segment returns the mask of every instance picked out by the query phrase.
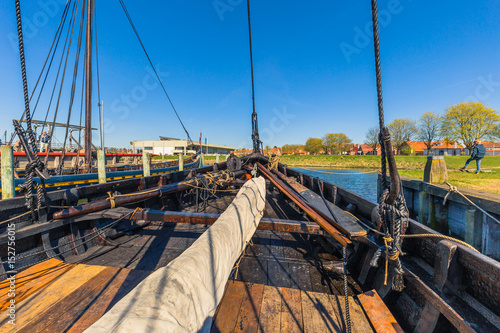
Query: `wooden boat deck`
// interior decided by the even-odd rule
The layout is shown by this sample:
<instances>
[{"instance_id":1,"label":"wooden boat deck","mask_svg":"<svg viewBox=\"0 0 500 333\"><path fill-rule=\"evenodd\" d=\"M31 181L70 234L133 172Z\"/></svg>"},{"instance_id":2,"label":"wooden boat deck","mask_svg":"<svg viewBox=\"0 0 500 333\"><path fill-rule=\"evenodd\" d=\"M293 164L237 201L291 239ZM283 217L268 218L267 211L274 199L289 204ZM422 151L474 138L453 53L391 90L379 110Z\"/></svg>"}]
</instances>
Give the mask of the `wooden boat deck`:
<instances>
[{"instance_id":1,"label":"wooden boat deck","mask_svg":"<svg viewBox=\"0 0 500 333\"><path fill-rule=\"evenodd\" d=\"M60 256L37 264L17 274L16 307L16 327L11 327L6 316L0 320L0 332L82 332L98 319L153 271L168 264L188 248L209 226L180 223L176 224L165 224L158 222L111 240L102 240L101 244L87 249L82 255L76 255L70 251ZM344 332L344 297L341 261L325 249L318 235L262 230L257 230L242 257L233 270L224 296L218 309L213 328L213 332L250 331L291 332L295 331L318 332ZM370 332L372 327L356 296L364 293L358 283L349 275L348 284L353 332ZM266 205L266 217L300 219L300 214L289 207L280 207L279 199L270 196ZM230 197L221 196L219 200L212 201L207 211L214 213L224 210L231 201ZM8 280L0 283L0 307L5 311L9 301L7 297ZM390 322L394 319L387 309L388 316L382 318L381 323ZM382 300L375 308L385 307ZM380 315L378 308L375 314Z\"/></svg>"},{"instance_id":2,"label":"wooden boat deck","mask_svg":"<svg viewBox=\"0 0 500 333\"><path fill-rule=\"evenodd\" d=\"M220 304L213 323L211 332L270 332L346 332L345 321L345 297L316 292L303 291L296 289L270 286L261 284L245 283L237 281L229 281L223 298ZM352 324L352 332L374 332L372 327L361 306L353 297L349 297L350 313Z\"/></svg>"},{"instance_id":3,"label":"wooden boat deck","mask_svg":"<svg viewBox=\"0 0 500 333\"><path fill-rule=\"evenodd\" d=\"M16 321L15 326L8 323L9 317L3 316L0 321L0 332L16 332L23 333L46 332L82 332L96 321L119 300L135 287L143 279L151 272L120 268L80 264L68 264L56 259L51 259L26 269L17 275L16 296ZM3 312L7 310L10 300L7 295L10 281L6 280L0 284L1 292L0 305Z\"/></svg>"},{"instance_id":4,"label":"wooden boat deck","mask_svg":"<svg viewBox=\"0 0 500 333\"><path fill-rule=\"evenodd\" d=\"M16 325L12 326L6 317L0 321L0 332L82 332L89 327L122 298L151 273L149 271L92 265L66 263L57 259L50 259L29 268L18 274L17 278L16 315ZM224 295L216 313L212 327L212 332L345 332L345 296L260 284L229 280ZM353 332L371 332L381 323L389 328L386 332L398 332L390 326L396 322L381 300L379 305L366 298L371 296L367 293L356 298L349 296L350 312ZM10 284L8 280L0 282L0 306L2 311L6 311L10 301L6 294ZM375 308L376 316L369 317L370 305Z\"/></svg>"}]
</instances>

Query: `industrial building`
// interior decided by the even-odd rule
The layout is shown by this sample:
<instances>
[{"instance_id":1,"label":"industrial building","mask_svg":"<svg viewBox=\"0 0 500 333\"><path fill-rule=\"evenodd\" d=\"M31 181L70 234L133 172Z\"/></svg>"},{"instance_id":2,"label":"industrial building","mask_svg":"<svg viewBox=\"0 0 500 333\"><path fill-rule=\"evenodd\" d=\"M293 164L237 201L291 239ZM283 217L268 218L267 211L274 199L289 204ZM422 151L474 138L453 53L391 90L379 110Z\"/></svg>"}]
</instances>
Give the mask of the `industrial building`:
<instances>
[{"instance_id":1,"label":"industrial building","mask_svg":"<svg viewBox=\"0 0 500 333\"><path fill-rule=\"evenodd\" d=\"M141 153L145 151L151 154L162 155L177 155L181 154L186 155L191 155L196 153L199 149L199 143L197 142L167 137L159 136L160 140L137 140L130 142L133 148L133 153ZM203 153L208 154L214 154L227 155L237 148L229 146L209 143L203 145L202 143Z\"/></svg>"}]
</instances>

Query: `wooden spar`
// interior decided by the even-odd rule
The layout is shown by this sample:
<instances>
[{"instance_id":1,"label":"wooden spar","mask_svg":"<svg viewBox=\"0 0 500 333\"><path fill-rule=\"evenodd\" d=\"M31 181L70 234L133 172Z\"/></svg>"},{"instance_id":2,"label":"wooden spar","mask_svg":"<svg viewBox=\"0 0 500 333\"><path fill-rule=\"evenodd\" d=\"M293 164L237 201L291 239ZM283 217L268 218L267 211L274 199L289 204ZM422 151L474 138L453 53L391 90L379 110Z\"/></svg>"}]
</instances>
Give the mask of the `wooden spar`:
<instances>
[{"instance_id":1,"label":"wooden spar","mask_svg":"<svg viewBox=\"0 0 500 333\"><path fill-rule=\"evenodd\" d=\"M348 238L343 235L333 226L306 203L295 194L289 187L274 176L270 171L265 168L262 164L258 163L259 169L264 176L268 179L276 186L290 199L294 202L310 217L317 223L336 240L345 247L352 243Z\"/></svg>"},{"instance_id":2,"label":"wooden spar","mask_svg":"<svg viewBox=\"0 0 500 333\"><path fill-rule=\"evenodd\" d=\"M112 208L112 201L115 207L144 200L155 197L160 197L169 194L192 188L192 186L196 179L201 179L205 177L204 175L201 176L188 180L162 186L138 192L128 193L129 194L115 196L110 199L97 201L82 205L76 206L54 213L53 218L58 219L67 218L89 213L105 209ZM215 180L226 176L227 172L221 172L213 174L212 179ZM246 173L246 171L240 170L232 173L233 177L231 178L237 177Z\"/></svg>"},{"instance_id":3,"label":"wooden spar","mask_svg":"<svg viewBox=\"0 0 500 333\"><path fill-rule=\"evenodd\" d=\"M336 223L333 219L322 212L317 208L311 205L310 204L311 209L315 211L318 214L341 232L346 235L350 234L349 233L344 227ZM289 185L286 176L277 170L273 170L274 173L282 180Z\"/></svg>"},{"instance_id":4,"label":"wooden spar","mask_svg":"<svg viewBox=\"0 0 500 333\"><path fill-rule=\"evenodd\" d=\"M390 191L386 201L387 204L392 205L394 204L397 197L400 193L401 187L400 180L395 159L392 145L389 130L385 126L382 132L382 136L385 148L387 161L389 170L390 180Z\"/></svg>"},{"instance_id":5,"label":"wooden spar","mask_svg":"<svg viewBox=\"0 0 500 333\"><path fill-rule=\"evenodd\" d=\"M212 214L188 212L164 211L149 209L145 209L137 212L130 218L135 220L158 221L169 223L178 223L201 224L211 225L221 216L218 214ZM322 232L317 224L308 222L267 218L262 218L258 226L258 229L265 230L311 234L322 234ZM134 210L129 209L130 213Z\"/></svg>"},{"instance_id":6,"label":"wooden spar","mask_svg":"<svg viewBox=\"0 0 500 333\"><path fill-rule=\"evenodd\" d=\"M86 80L85 93L85 141L84 146L85 152L86 172L91 173L92 143L91 144L92 137L91 121L92 97L92 34L93 0L87 0L87 16L86 39L86 75L85 82Z\"/></svg>"}]
</instances>

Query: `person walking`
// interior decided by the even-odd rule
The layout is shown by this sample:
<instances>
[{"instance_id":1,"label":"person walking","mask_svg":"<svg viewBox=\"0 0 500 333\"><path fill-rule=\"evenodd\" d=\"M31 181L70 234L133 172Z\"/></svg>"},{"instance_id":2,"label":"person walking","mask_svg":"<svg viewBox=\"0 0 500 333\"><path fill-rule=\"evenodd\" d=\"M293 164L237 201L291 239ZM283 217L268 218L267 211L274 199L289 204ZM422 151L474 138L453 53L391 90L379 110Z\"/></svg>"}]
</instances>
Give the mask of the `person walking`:
<instances>
[{"instance_id":1,"label":"person walking","mask_svg":"<svg viewBox=\"0 0 500 333\"><path fill-rule=\"evenodd\" d=\"M50 139L50 135L48 135L46 131L43 131L39 138L40 146L40 152L46 152L48 147L48 144Z\"/></svg>"},{"instance_id":2,"label":"person walking","mask_svg":"<svg viewBox=\"0 0 500 333\"><path fill-rule=\"evenodd\" d=\"M467 160L464 166L459 170L462 171L466 170L470 162L474 160L476 161L476 172L474 173L478 174L480 171L481 160L483 159L486 153L486 149L479 139L474 140L474 145L471 157Z\"/></svg>"}]
</instances>

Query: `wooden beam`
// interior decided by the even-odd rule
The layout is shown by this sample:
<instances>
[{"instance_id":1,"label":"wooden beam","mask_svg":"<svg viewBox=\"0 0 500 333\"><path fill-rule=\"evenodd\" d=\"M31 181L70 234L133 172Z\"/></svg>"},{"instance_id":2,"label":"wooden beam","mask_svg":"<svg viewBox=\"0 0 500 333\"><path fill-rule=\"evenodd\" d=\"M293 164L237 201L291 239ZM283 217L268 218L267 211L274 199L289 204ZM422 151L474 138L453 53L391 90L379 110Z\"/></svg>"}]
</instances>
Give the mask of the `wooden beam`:
<instances>
[{"instance_id":1,"label":"wooden beam","mask_svg":"<svg viewBox=\"0 0 500 333\"><path fill-rule=\"evenodd\" d=\"M402 333L404 332L392 314L378 294L375 290L371 290L357 296L366 314L372 325L377 333L386 333L393 332Z\"/></svg>"}]
</instances>

